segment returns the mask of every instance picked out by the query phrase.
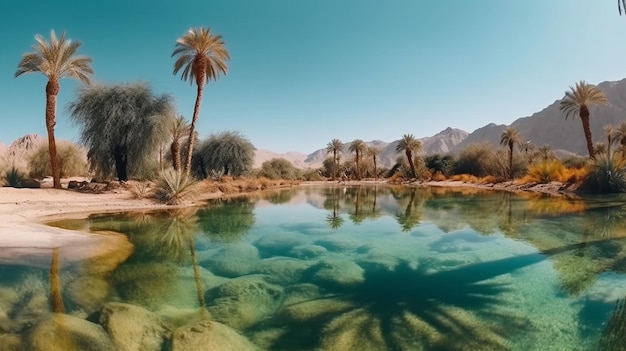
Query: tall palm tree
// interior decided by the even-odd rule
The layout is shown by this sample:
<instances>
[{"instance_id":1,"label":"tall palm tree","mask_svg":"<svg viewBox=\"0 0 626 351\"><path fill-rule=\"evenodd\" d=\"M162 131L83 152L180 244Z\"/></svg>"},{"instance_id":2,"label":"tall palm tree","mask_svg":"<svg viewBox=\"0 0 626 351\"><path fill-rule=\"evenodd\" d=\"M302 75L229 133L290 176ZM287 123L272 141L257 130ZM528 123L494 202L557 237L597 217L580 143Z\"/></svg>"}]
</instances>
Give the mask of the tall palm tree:
<instances>
[{"instance_id":1,"label":"tall palm tree","mask_svg":"<svg viewBox=\"0 0 626 351\"><path fill-rule=\"evenodd\" d=\"M337 173L336 173L339 167L339 160L338 156L342 151L344 146L342 142L338 139L332 139L327 145L327 153L332 153L333 155L333 175L336 179L338 177Z\"/></svg>"},{"instance_id":2,"label":"tall palm tree","mask_svg":"<svg viewBox=\"0 0 626 351\"><path fill-rule=\"evenodd\" d=\"M213 35L210 28L200 28L192 28L184 35L177 40L174 51L171 56L177 58L174 64L173 74L176 75L182 68L181 80L190 80L190 84L195 80L197 88L197 94L189 134L188 147L184 169L188 176L191 168L191 161L195 140L195 132L196 124L199 114L202 97L205 84L212 79L217 80L221 74L226 74L228 69L226 63L230 58L229 54L225 47L221 35Z\"/></svg>"},{"instance_id":3,"label":"tall palm tree","mask_svg":"<svg viewBox=\"0 0 626 351\"><path fill-rule=\"evenodd\" d=\"M502 132L500 140L500 145L508 147L509 151L509 169L508 171L509 175L509 179L513 179L513 150L515 145L521 145L522 141L522 138L517 129L509 127Z\"/></svg>"},{"instance_id":4,"label":"tall palm tree","mask_svg":"<svg viewBox=\"0 0 626 351\"><path fill-rule=\"evenodd\" d=\"M397 153L404 152L410 165L413 176L415 179L417 176L415 166L413 160L413 153L417 153L421 151L422 147L422 143L411 134L406 134L402 136L396 148Z\"/></svg>"},{"instance_id":5,"label":"tall palm tree","mask_svg":"<svg viewBox=\"0 0 626 351\"><path fill-rule=\"evenodd\" d=\"M169 127L169 131L171 134L171 139L170 150L172 157L172 165L175 171L180 170L181 162L181 142L184 138L188 136L190 126L182 115L178 115L170 124Z\"/></svg>"},{"instance_id":6,"label":"tall palm tree","mask_svg":"<svg viewBox=\"0 0 626 351\"><path fill-rule=\"evenodd\" d=\"M367 156L368 156L372 157L374 168L374 177L377 178L377 158L381 153L381 149L378 148L374 146L369 146L371 147L367 147L365 152Z\"/></svg>"},{"instance_id":7,"label":"tall palm tree","mask_svg":"<svg viewBox=\"0 0 626 351\"><path fill-rule=\"evenodd\" d=\"M362 157L363 153L367 147L363 140L359 139L356 139L350 143L349 147L349 151L355 153L355 161L356 173L357 179L361 179L360 165L359 164Z\"/></svg>"},{"instance_id":8,"label":"tall palm tree","mask_svg":"<svg viewBox=\"0 0 626 351\"><path fill-rule=\"evenodd\" d=\"M588 151L590 158L595 159L589 119L590 115L589 106L594 105L608 105L608 100L603 92L595 86L587 83L584 81L579 81L574 87L570 86L570 90L565 92L565 96L560 103L560 110L564 112L566 119L571 116L578 115L581 120L586 141Z\"/></svg>"},{"instance_id":9,"label":"tall palm tree","mask_svg":"<svg viewBox=\"0 0 626 351\"><path fill-rule=\"evenodd\" d=\"M56 124L56 106L57 96L60 90L59 80L66 77L73 78L85 83L90 83L90 76L93 72L90 58L83 56L77 56L76 53L81 44L80 42L73 42L65 37L65 32L58 39L52 29L49 42L38 33L35 37L37 44L32 47L34 51L24 54L15 73L15 78L26 73L38 72L44 74L48 79L46 87L46 100L45 115L53 183L54 188L61 188L60 179L60 169L57 155L54 128Z\"/></svg>"}]
</instances>

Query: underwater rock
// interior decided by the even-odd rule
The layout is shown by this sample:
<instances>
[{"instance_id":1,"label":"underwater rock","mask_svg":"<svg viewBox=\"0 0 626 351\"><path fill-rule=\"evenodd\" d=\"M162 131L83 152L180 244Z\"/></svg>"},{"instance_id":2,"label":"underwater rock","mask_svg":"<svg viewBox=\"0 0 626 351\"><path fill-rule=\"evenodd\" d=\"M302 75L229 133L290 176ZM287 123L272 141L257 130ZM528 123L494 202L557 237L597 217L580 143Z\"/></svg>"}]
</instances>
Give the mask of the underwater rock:
<instances>
[{"instance_id":1,"label":"underwater rock","mask_svg":"<svg viewBox=\"0 0 626 351\"><path fill-rule=\"evenodd\" d=\"M303 280L325 287L349 286L360 283L364 281L364 270L357 264L354 261L346 259L325 259L308 268L303 274Z\"/></svg>"},{"instance_id":2,"label":"underwater rock","mask_svg":"<svg viewBox=\"0 0 626 351\"><path fill-rule=\"evenodd\" d=\"M168 305L179 308L195 308L199 307L198 294L198 288L194 273L193 267L180 267L169 264L159 263L137 263L124 265L117 270L113 277L113 282L120 297L127 302L152 310L156 310ZM218 277L202 267L199 267L200 279L199 283L202 291L221 284L226 278Z\"/></svg>"},{"instance_id":3,"label":"underwater rock","mask_svg":"<svg viewBox=\"0 0 626 351\"><path fill-rule=\"evenodd\" d=\"M267 235L257 240L254 244L259 250L263 257L280 256L288 256L291 249L297 246L309 243L309 240L307 236L301 234L291 233L277 233L272 235Z\"/></svg>"},{"instance_id":4,"label":"underwater rock","mask_svg":"<svg viewBox=\"0 0 626 351\"><path fill-rule=\"evenodd\" d=\"M316 258L326 253L327 253L327 249L322 246L310 244L303 245L299 245L294 247L289 251L288 256L297 258L302 259L311 259Z\"/></svg>"},{"instance_id":5,"label":"underwater rock","mask_svg":"<svg viewBox=\"0 0 626 351\"><path fill-rule=\"evenodd\" d=\"M336 237L332 236L334 237L329 237L315 241L314 244L321 246L332 252L340 252L351 251L359 247L361 243L355 240L347 239L343 237Z\"/></svg>"},{"instance_id":6,"label":"underwater rock","mask_svg":"<svg viewBox=\"0 0 626 351\"><path fill-rule=\"evenodd\" d=\"M129 304L119 303L108 303L101 309L98 322L106 331L109 335L119 351L161 351L164 342L168 339L171 332L169 329L157 315L143 308Z\"/></svg>"},{"instance_id":7,"label":"underwater rock","mask_svg":"<svg viewBox=\"0 0 626 351\"><path fill-rule=\"evenodd\" d=\"M115 351L117 350L107 334L101 326L79 318L64 314L55 313L37 322L22 338L23 348L30 351L48 351L52 350L75 351Z\"/></svg>"},{"instance_id":8,"label":"underwater rock","mask_svg":"<svg viewBox=\"0 0 626 351\"><path fill-rule=\"evenodd\" d=\"M307 323L323 316L338 314L348 311L357 307L356 303L332 298L320 298L300 303L296 303L286 306L279 311L278 316L282 319L284 319L289 322Z\"/></svg>"},{"instance_id":9,"label":"underwater rock","mask_svg":"<svg viewBox=\"0 0 626 351\"><path fill-rule=\"evenodd\" d=\"M20 351L24 349L21 346L21 341L19 335L11 334L0 334L0 351Z\"/></svg>"},{"instance_id":10,"label":"underwater rock","mask_svg":"<svg viewBox=\"0 0 626 351\"><path fill-rule=\"evenodd\" d=\"M232 329L225 325L214 321L204 320L181 327L175 330L172 336L170 351L196 351L200 350L205 351L256 351L257 349L250 341Z\"/></svg>"},{"instance_id":11,"label":"underwater rock","mask_svg":"<svg viewBox=\"0 0 626 351\"><path fill-rule=\"evenodd\" d=\"M272 315L278 306L282 295L282 288L278 286L267 283L261 275L249 275L233 279L217 287L207 291L206 300L209 305L208 309L214 319L231 327L239 330L243 330Z\"/></svg>"},{"instance_id":12,"label":"underwater rock","mask_svg":"<svg viewBox=\"0 0 626 351\"><path fill-rule=\"evenodd\" d=\"M284 257L274 257L261 260L257 266L253 273L261 274L265 275L264 279L270 283L284 285L298 281L301 277L303 271L307 269L312 263L296 259Z\"/></svg>"},{"instance_id":13,"label":"underwater rock","mask_svg":"<svg viewBox=\"0 0 626 351\"><path fill-rule=\"evenodd\" d=\"M65 294L69 305L74 305L86 315L88 315L96 311L105 301L111 292L112 290L107 280L101 277L87 276L82 276L68 283L65 288Z\"/></svg>"},{"instance_id":14,"label":"underwater rock","mask_svg":"<svg viewBox=\"0 0 626 351\"><path fill-rule=\"evenodd\" d=\"M259 251L256 247L248 244L236 244L234 245L229 245L208 258L203 266L208 268L217 275L233 278L248 274L254 269L260 259Z\"/></svg>"},{"instance_id":15,"label":"underwater rock","mask_svg":"<svg viewBox=\"0 0 626 351\"><path fill-rule=\"evenodd\" d=\"M310 301L320 297L322 292L320 288L316 285L308 283L304 283L302 284L292 285L285 289L283 301L281 306L286 306L306 301Z\"/></svg>"}]
</instances>

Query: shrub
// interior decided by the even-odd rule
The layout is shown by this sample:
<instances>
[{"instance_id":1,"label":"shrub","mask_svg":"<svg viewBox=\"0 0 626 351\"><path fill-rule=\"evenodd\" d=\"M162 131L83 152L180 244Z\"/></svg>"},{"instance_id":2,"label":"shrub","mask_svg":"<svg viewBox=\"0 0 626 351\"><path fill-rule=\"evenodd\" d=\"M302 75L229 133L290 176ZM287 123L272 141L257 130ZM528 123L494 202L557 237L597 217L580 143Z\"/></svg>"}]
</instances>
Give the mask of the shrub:
<instances>
[{"instance_id":1,"label":"shrub","mask_svg":"<svg viewBox=\"0 0 626 351\"><path fill-rule=\"evenodd\" d=\"M14 166L13 166L7 170L4 175L5 180L8 186L15 187L20 187L21 185L22 180L24 177L21 171L19 170Z\"/></svg>"},{"instance_id":2,"label":"shrub","mask_svg":"<svg viewBox=\"0 0 626 351\"><path fill-rule=\"evenodd\" d=\"M601 154L596 157L591 166L588 175L583 184L584 188L593 192L602 193L621 193L626 192L626 159L617 155L610 157L605 154Z\"/></svg>"},{"instance_id":3,"label":"shrub","mask_svg":"<svg viewBox=\"0 0 626 351\"><path fill-rule=\"evenodd\" d=\"M554 181L558 181L562 182L567 179L566 174L566 167L559 161L555 160L553 161L545 161L534 164L530 166L527 174L523 179L522 177L522 182L527 183L531 182L542 183L548 183Z\"/></svg>"},{"instance_id":4,"label":"shrub","mask_svg":"<svg viewBox=\"0 0 626 351\"><path fill-rule=\"evenodd\" d=\"M302 177L305 181L320 181L324 180L324 176L323 178L321 174L322 173L322 169L310 169L303 172Z\"/></svg>"},{"instance_id":5,"label":"shrub","mask_svg":"<svg viewBox=\"0 0 626 351\"><path fill-rule=\"evenodd\" d=\"M300 172L292 163L287 160L283 158L273 158L273 159L263 162L259 176L260 175L266 177L270 179L283 179L294 180L300 178Z\"/></svg>"},{"instance_id":6,"label":"shrub","mask_svg":"<svg viewBox=\"0 0 626 351\"><path fill-rule=\"evenodd\" d=\"M158 180L156 188L156 195L159 200L169 205L175 205L180 204L192 198L197 187L198 183L193 178L186 176L183 171L175 171L172 169L168 169L162 173L161 178Z\"/></svg>"},{"instance_id":7,"label":"shrub","mask_svg":"<svg viewBox=\"0 0 626 351\"><path fill-rule=\"evenodd\" d=\"M438 173L446 177L451 175L454 171L455 159L450 155L440 156L442 155L430 155L432 156L427 156L424 160L427 167L434 173Z\"/></svg>"},{"instance_id":8,"label":"shrub","mask_svg":"<svg viewBox=\"0 0 626 351\"><path fill-rule=\"evenodd\" d=\"M70 142L62 141L57 143L57 157L62 178L77 176L86 176L88 173L88 168L86 154L81 148ZM29 163L29 176L33 178L43 178L52 175L50 163L49 149L48 144L42 144L34 153L30 158Z\"/></svg>"}]
</instances>

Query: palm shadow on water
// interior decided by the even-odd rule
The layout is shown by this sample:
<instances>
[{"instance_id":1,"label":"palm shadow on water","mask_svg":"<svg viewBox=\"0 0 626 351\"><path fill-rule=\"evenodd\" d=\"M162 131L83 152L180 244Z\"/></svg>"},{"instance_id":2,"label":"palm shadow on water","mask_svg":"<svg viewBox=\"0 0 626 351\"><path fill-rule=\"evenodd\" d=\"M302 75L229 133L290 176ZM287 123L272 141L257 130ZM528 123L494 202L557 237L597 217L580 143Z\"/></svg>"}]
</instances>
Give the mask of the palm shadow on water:
<instances>
[{"instance_id":1,"label":"palm shadow on water","mask_svg":"<svg viewBox=\"0 0 626 351\"><path fill-rule=\"evenodd\" d=\"M466 265L458 268L431 273L420 267L414 268L409 262L401 261L392 269L376 265L366 268L362 282L349 285L327 284L319 286L327 293L323 297L295 303L287 306L263 327L283 328L283 332L271 346L270 350L291 350L295 348L303 350L435 350L509 350L509 339L520 332L531 338L533 330L533 321L507 307L506 293L512 289L506 284L495 282L494 278L543 261L550 256L578 249L578 245L572 244L538 253L522 255L497 260ZM600 245L606 240L597 240L587 245Z\"/></svg>"}]
</instances>

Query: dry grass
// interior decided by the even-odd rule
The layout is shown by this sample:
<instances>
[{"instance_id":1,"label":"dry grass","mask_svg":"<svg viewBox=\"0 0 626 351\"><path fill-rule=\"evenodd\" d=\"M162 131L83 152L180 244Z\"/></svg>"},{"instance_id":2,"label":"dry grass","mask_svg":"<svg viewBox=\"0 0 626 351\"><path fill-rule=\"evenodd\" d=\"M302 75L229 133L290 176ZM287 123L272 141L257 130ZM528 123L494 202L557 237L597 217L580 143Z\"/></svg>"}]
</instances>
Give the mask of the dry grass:
<instances>
[{"instance_id":1,"label":"dry grass","mask_svg":"<svg viewBox=\"0 0 626 351\"><path fill-rule=\"evenodd\" d=\"M561 161L556 160L554 161L549 161L543 162L530 166L526 175L515 182L518 184L541 183L543 184L555 181L558 182L572 184L582 182L588 174L588 168L566 168Z\"/></svg>"}]
</instances>

